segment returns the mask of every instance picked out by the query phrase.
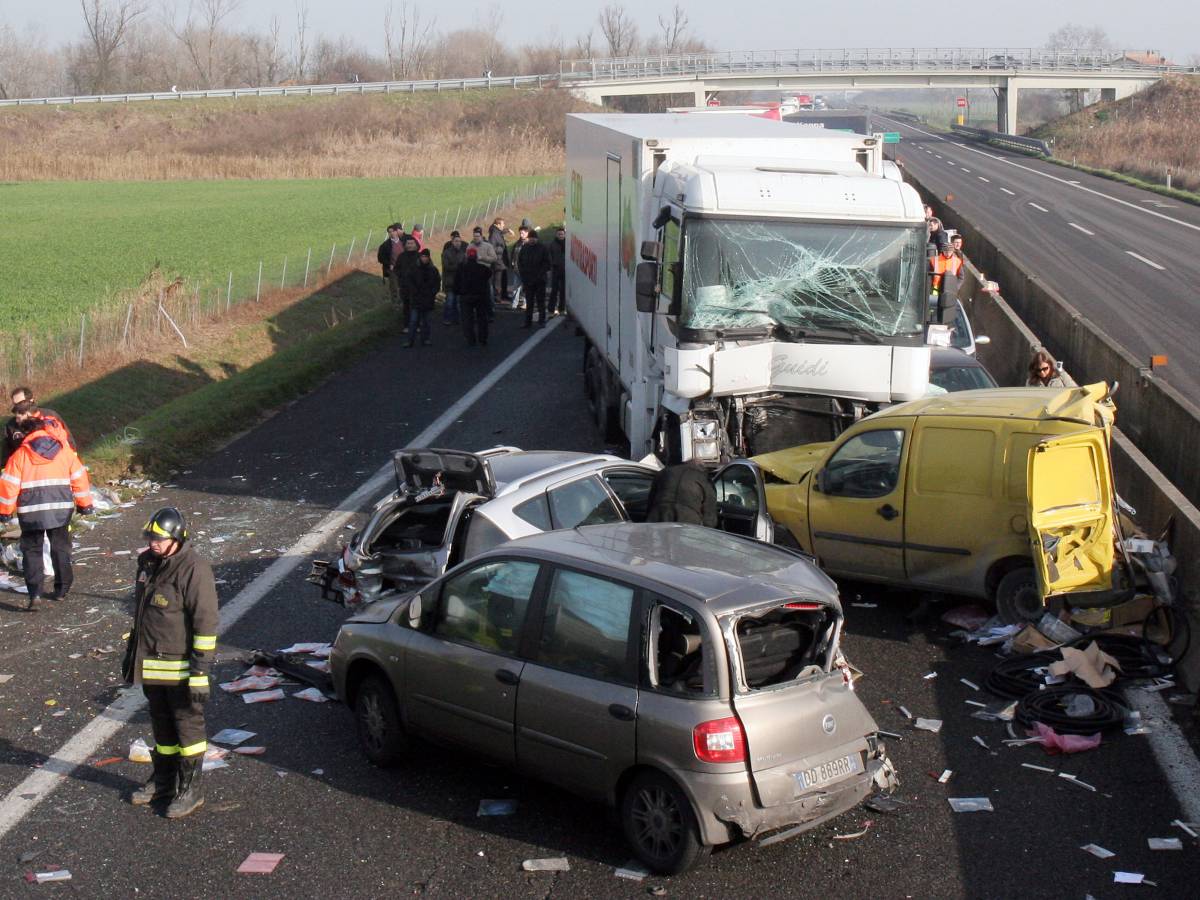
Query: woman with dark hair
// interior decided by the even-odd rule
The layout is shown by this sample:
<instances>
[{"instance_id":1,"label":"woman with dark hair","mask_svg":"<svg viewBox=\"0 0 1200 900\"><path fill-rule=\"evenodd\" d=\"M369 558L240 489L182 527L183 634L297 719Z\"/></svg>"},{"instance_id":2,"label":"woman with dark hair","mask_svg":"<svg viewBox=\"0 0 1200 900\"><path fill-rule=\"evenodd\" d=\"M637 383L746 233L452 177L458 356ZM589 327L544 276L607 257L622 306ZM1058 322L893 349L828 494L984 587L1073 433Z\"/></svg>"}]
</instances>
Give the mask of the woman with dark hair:
<instances>
[{"instance_id":1,"label":"woman with dark hair","mask_svg":"<svg viewBox=\"0 0 1200 900\"><path fill-rule=\"evenodd\" d=\"M1045 349L1036 351L1029 365L1029 374L1026 386L1057 387L1066 387L1066 384L1053 357Z\"/></svg>"}]
</instances>

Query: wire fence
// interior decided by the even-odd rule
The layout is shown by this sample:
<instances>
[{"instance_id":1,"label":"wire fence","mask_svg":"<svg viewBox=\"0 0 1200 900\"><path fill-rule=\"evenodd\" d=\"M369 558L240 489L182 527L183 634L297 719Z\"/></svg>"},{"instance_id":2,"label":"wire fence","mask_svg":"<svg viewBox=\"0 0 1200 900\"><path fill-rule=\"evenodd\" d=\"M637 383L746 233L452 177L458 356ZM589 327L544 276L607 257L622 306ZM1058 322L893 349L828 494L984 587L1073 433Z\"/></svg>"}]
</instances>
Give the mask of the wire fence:
<instances>
[{"instance_id":1,"label":"wire fence","mask_svg":"<svg viewBox=\"0 0 1200 900\"><path fill-rule=\"evenodd\" d=\"M300 254L263 259L248 270L241 268L201 274L174 274L155 269L137 287L119 292L80 316L77 322L46 333L27 332L0 334L0 379L6 384L47 380L69 368L80 369L95 361L135 357L170 344L186 352L204 326L280 291L316 290L354 270L376 266L376 248L386 237L386 222L328 246L312 246ZM494 216L517 205L535 203L562 190L562 179L554 176L496 195L478 203L447 208L399 212L400 221L423 223L427 238L481 223L485 228Z\"/></svg>"}]
</instances>

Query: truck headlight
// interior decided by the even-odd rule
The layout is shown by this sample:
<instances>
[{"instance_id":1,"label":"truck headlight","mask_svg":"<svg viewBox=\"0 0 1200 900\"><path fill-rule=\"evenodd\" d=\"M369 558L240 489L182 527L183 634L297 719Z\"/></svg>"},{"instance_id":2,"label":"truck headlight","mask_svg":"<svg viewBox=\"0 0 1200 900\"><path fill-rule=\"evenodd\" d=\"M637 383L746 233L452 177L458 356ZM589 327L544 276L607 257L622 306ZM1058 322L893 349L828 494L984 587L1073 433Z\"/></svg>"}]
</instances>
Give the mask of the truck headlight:
<instances>
[{"instance_id":1,"label":"truck headlight","mask_svg":"<svg viewBox=\"0 0 1200 900\"><path fill-rule=\"evenodd\" d=\"M720 430L719 423L713 420L701 419L691 421L692 441L692 458L707 460L720 460Z\"/></svg>"}]
</instances>

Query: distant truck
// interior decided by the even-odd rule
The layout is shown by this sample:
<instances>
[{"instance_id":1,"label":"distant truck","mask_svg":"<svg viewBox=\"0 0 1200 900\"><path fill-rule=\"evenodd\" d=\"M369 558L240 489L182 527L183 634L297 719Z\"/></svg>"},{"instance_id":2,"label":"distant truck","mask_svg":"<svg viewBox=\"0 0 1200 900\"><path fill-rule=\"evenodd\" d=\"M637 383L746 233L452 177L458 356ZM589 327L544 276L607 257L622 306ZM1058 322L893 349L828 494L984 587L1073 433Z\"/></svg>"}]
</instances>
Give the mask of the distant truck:
<instances>
[{"instance_id":1,"label":"distant truck","mask_svg":"<svg viewBox=\"0 0 1200 900\"><path fill-rule=\"evenodd\" d=\"M926 231L921 200L912 187L883 177L882 138L835 133L746 116L579 114L567 116L568 228L567 304L586 337L583 366L586 392L596 423L612 437L624 433L634 459L652 451L668 461L696 459L709 463L834 438L857 419L891 403L921 397L927 390L930 355L926 344Z\"/></svg>"}]
</instances>

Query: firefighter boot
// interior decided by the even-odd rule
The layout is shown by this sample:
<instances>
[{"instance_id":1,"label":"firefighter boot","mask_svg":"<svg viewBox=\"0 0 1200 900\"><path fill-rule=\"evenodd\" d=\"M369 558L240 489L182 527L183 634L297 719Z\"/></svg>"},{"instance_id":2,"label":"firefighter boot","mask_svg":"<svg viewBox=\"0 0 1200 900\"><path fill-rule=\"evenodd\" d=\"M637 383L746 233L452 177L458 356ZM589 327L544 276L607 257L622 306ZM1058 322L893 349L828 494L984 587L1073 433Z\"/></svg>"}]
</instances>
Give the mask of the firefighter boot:
<instances>
[{"instance_id":1,"label":"firefighter boot","mask_svg":"<svg viewBox=\"0 0 1200 900\"><path fill-rule=\"evenodd\" d=\"M203 753L194 757L181 758L179 765L178 792L166 811L166 817L170 819L181 818L190 814L203 805L204 801L201 790Z\"/></svg>"},{"instance_id":2,"label":"firefighter boot","mask_svg":"<svg viewBox=\"0 0 1200 900\"><path fill-rule=\"evenodd\" d=\"M144 786L131 794L130 801L133 805L145 805L160 801L171 800L175 797L178 774L178 755L163 755L152 749L151 756L153 767L153 774Z\"/></svg>"}]
</instances>

